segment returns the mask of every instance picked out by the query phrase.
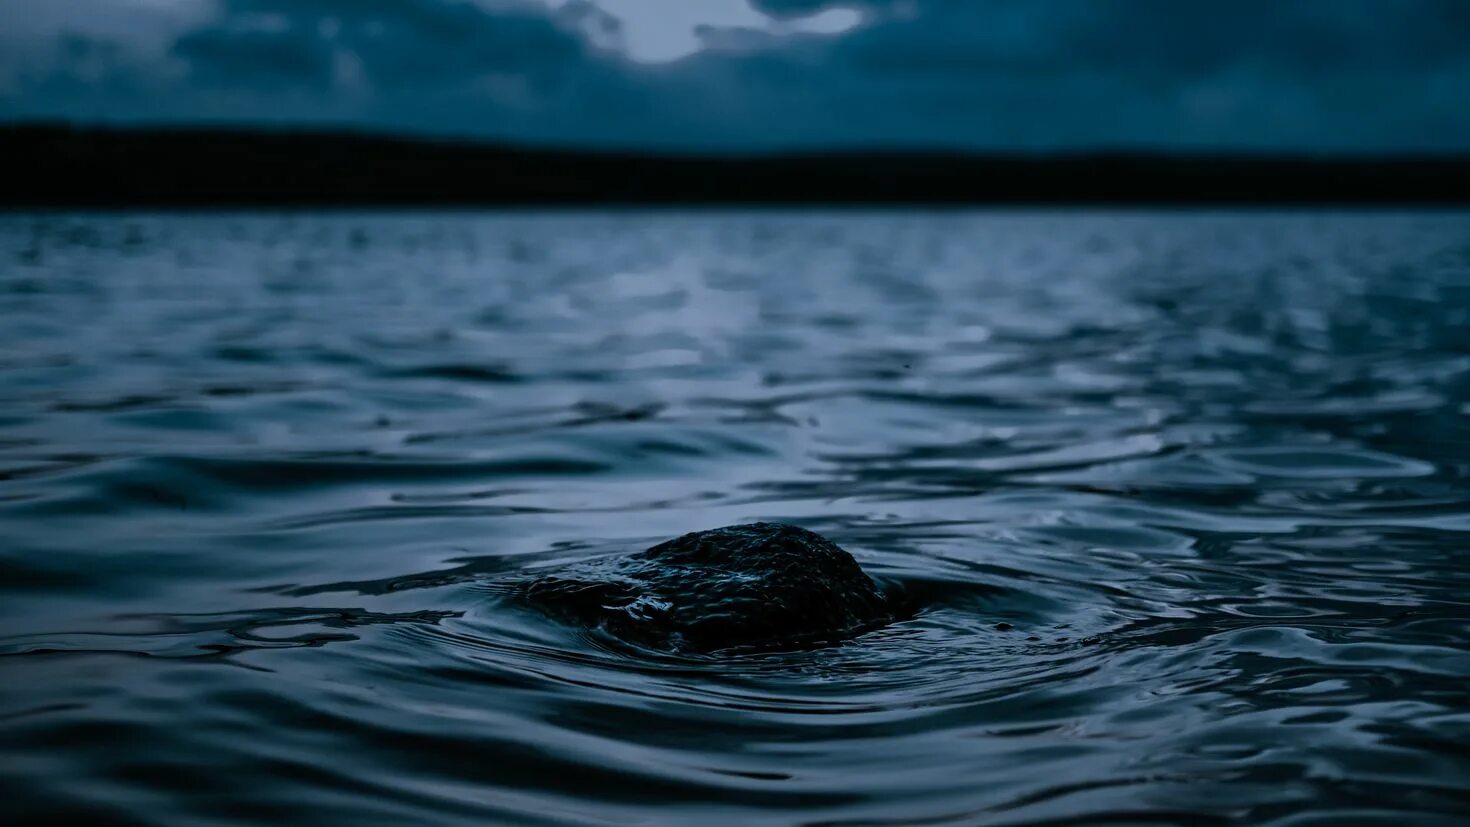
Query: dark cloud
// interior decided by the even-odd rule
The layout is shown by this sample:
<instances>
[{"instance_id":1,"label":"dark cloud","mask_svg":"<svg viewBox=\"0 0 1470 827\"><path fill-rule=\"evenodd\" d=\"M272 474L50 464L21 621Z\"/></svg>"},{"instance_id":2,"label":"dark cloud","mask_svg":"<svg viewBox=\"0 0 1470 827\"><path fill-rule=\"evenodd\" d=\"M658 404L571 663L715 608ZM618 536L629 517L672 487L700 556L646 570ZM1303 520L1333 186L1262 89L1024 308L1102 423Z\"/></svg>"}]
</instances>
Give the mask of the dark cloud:
<instances>
[{"instance_id":1,"label":"dark cloud","mask_svg":"<svg viewBox=\"0 0 1470 827\"><path fill-rule=\"evenodd\" d=\"M870 4L891 14L881 22L821 45L820 66L827 102L864 113L873 140L1037 146L1120 145L1348 150L1470 148L1470 5L1456 0L1235 0L1229 3L1168 0L937 0ZM780 10L815 6L800 0L767 0L765 6Z\"/></svg>"},{"instance_id":2,"label":"dark cloud","mask_svg":"<svg viewBox=\"0 0 1470 827\"><path fill-rule=\"evenodd\" d=\"M172 53L186 61L193 76L203 82L241 83L291 81L314 87L332 82L335 68L348 61L380 92L409 86L431 92L473 82L488 75L544 77L584 65L589 47L579 34L559 24L539 7L509 4L492 10L463 0L355 0L351 3L322 0L226 0L219 19L207 27L178 39Z\"/></svg>"},{"instance_id":3,"label":"dark cloud","mask_svg":"<svg viewBox=\"0 0 1470 827\"><path fill-rule=\"evenodd\" d=\"M316 88L328 88L333 80L333 55L331 50L296 31L260 29L223 25L192 32L180 38L173 46L172 53L189 65L191 80L205 86L222 86L270 91L281 85L304 85Z\"/></svg>"},{"instance_id":4,"label":"dark cloud","mask_svg":"<svg viewBox=\"0 0 1470 827\"><path fill-rule=\"evenodd\" d=\"M840 35L800 34L780 28L702 29L705 50L670 63L640 65L615 49L620 24L593 0L556 5L530 0L216 0L204 6L150 42L139 34L56 29L49 44L0 38L0 118L41 114L133 119L317 122L536 141L729 149L892 144L982 148L1152 147L1348 151L1470 150L1470 1L1438 0L752 0L755 9L786 22L835 8L859 9L867 21ZM0 0L0 30L9 10Z\"/></svg>"}]
</instances>

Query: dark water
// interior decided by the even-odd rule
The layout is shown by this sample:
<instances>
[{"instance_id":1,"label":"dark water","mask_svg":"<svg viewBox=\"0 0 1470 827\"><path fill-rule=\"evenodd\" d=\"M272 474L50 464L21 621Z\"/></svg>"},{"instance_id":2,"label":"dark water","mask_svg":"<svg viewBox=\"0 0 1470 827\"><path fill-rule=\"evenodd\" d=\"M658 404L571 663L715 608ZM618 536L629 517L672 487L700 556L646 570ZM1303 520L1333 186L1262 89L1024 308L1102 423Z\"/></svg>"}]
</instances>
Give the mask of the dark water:
<instances>
[{"instance_id":1,"label":"dark water","mask_svg":"<svg viewBox=\"0 0 1470 827\"><path fill-rule=\"evenodd\" d=\"M8 824L53 819L159 824L1250 824L1455 824L1470 820L1470 222L1468 214L996 214L439 214L0 217L0 805ZM563 562L634 550L677 533L755 519L793 521L837 539L873 573L932 595L919 615L834 648L706 657L630 652L521 607L505 585Z\"/></svg>"}]
</instances>

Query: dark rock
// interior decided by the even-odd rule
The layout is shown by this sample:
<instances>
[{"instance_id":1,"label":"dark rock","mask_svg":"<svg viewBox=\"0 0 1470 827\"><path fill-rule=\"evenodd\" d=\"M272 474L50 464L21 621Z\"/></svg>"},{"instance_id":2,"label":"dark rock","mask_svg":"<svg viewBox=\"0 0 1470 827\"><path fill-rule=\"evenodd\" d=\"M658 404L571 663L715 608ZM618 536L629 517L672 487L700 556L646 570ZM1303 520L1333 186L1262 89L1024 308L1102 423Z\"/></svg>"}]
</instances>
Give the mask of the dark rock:
<instances>
[{"instance_id":1,"label":"dark rock","mask_svg":"<svg viewBox=\"0 0 1470 827\"><path fill-rule=\"evenodd\" d=\"M706 652L735 648L781 649L830 643L868 631L897 617L897 604L860 567L848 552L816 533L791 525L755 522L688 534L627 557L596 561L535 580L523 588L527 599L549 612L597 628L630 642L677 650Z\"/></svg>"}]
</instances>

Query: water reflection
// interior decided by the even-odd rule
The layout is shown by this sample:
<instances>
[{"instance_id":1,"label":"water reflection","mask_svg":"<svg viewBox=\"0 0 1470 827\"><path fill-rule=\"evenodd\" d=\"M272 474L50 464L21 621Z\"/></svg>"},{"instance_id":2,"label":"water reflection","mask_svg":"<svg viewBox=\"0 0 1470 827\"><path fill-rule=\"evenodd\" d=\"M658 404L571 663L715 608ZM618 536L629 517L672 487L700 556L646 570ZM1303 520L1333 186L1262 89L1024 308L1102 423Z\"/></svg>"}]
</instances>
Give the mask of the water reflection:
<instances>
[{"instance_id":1,"label":"water reflection","mask_svg":"<svg viewBox=\"0 0 1470 827\"><path fill-rule=\"evenodd\" d=\"M424 214L168 216L9 215L0 225L0 752L0 788L20 816L190 824L244 819L314 823L1050 823L1454 823L1470 811L1463 741L1470 732L1470 563L1470 237L1459 214ZM925 596L919 616L826 650L716 657L641 652L526 610L508 585L568 562L631 551L682 532L757 519L792 520L842 542L874 574Z\"/></svg>"}]
</instances>

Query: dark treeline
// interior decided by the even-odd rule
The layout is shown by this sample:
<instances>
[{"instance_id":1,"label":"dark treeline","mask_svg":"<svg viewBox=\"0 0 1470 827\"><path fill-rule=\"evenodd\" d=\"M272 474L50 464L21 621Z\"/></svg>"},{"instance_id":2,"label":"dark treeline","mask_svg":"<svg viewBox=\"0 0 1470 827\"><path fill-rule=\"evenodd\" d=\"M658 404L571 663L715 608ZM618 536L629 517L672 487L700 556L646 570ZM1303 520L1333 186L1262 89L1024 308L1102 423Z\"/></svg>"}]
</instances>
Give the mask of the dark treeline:
<instances>
[{"instance_id":1,"label":"dark treeline","mask_svg":"<svg viewBox=\"0 0 1470 827\"><path fill-rule=\"evenodd\" d=\"M464 204L496 205L741 203L880 204L1048 203L1470 203L1470 156L1419 158L1343 159L1261 156L1194 156L1134 154L1059 155L977 155L905 152L855 152L743 157L667 155L559 150L336 133L243 131L209 128L171 129L87 129L62 126L0 126L0 206L106 206Z\"/></svg>"}]
</instances>

